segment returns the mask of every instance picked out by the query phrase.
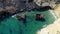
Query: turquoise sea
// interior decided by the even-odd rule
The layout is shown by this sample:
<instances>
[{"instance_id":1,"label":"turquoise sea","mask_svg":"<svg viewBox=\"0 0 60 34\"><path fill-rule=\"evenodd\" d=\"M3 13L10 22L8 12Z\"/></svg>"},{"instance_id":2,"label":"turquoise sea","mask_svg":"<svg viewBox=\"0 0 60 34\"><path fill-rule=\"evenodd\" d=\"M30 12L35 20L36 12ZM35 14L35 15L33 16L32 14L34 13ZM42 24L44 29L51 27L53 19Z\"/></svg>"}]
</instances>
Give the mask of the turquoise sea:
<instances>
[{"instance_id":1,"label":"turquoise sea","mask_svg":"<svg viewBox=\"0 0 60 34\"><path fill-rule=\"evenodd\" d=\"M46 25L45 28L47 25L48 27L48 25L53 23L55 19L53 15L48 11L41 11L43 12L37 11L33 11L29 12L25 12L25 13L27 16L27 21L25 26L23 23L23 21L19 21L16 17L13 18L11 17L7 19L6 19L0 23L0 34L36 34L37 30L39 30L43 28L44 28L44 25ZM36 21L35 18L36 13L37 14L44 14L45 16L45 20L47 20L43 22L41 21Z\"/></svg>"}]
</instances>

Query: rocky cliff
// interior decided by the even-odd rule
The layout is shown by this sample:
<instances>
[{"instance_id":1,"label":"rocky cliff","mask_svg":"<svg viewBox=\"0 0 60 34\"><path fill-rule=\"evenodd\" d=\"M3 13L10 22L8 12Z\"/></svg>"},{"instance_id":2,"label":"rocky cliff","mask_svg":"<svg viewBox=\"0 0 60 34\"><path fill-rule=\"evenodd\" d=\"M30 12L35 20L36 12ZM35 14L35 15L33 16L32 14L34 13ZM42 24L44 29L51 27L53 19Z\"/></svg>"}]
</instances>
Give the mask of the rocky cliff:
<instances>
[{"instance_id":1,"label":"rocky cliff","mask_svg":"<svg viewBox=\"0 0 60 34\"><path fill-rule=\"evenodd\" d=\"M49 6L53 8L59 3L58 1L60 0L34 0L35 3L39 6Z\"/></svg>"},{"instance_id":2,"label":"rocky cliff","mask_svg":"<svg viewBox=\"0 0 60 34\"><path fill-rule=\"evenodd\" d=\"M18 10L23 9L29 8L30 9L37 7L35 6L40 6L44 7L45 6L49 6L53 8L58 4L60 4L60 1L58 0L32 0L34 1L30 0L0 0L0 8L3 8L7 6L11 6L17 8Z\"/></svg>"}]
</instances>

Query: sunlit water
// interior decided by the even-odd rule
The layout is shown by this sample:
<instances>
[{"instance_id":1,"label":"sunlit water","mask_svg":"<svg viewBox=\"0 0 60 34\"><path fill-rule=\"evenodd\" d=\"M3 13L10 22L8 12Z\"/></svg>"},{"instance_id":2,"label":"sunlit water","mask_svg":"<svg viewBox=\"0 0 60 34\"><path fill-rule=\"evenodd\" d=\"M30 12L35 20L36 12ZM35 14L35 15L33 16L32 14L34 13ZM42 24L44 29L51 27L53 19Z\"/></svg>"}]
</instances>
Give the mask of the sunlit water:
<instances>
[{"instance_id":1,"label":"sunlit water","mask_svg":"<svg viewBox=\"0 0 60 34\"><path fill-rule=\"evenodd\" d=\"M25 13L27 16L27 21L25 26L23 23L23 21L19 21L16 17L11 17L1 22L0 27L0 34L36 34L36 31L42 29L42 28L47 26L48 25L53 23L55 19L52 14L48 11L38 12L40 11L33 11L29 12L25 12ZM36 21L35 18L36 14L44 14L45 16L45 20L47 20L43 22L41 21Z\"/></svg>"}]
</instances>

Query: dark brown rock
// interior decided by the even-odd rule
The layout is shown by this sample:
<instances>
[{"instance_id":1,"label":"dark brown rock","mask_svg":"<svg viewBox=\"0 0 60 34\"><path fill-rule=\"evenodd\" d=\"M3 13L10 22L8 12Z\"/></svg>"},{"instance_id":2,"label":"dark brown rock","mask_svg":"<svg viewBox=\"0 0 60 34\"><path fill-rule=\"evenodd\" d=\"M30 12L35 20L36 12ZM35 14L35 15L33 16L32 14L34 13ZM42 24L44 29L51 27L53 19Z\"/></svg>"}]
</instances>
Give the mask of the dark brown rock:
<instances>
[{"instance_id":1,"label":"dark brown rock","mask_svg":"<svg viewBox=\"0 0 60 34\"><path fill-rule=\"evenodd\" d=\"M45 21L45 19L43 14L36 14L36 20Z\"/></svg>"},{"instance_id":2,"label":"dark brown rock","mask_svg":"<svg viewBox=\"0 0 60 34\"><path fill-rule=\"evenodd\" d=\"M17 18L19 21L22 20L24 25L26 25L26 15L22 16L24 17L20 16L17 16Z\"/></svg>"}]
</instances>

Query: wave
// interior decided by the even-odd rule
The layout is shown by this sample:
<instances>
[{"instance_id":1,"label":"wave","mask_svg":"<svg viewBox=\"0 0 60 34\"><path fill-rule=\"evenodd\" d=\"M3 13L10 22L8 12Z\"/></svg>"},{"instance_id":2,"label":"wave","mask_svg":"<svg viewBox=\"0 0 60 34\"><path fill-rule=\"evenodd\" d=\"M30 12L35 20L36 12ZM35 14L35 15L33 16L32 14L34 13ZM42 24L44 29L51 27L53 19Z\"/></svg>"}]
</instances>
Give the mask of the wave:
<instances>
[{"instance_id":1,"label":"wave","mask_svg":"<svg viewBox=\"0 0 60 34\"><path fill-rule=\"evenodd\" d=\"M57 19L57 15L55 14L53 10L49 10L52 15L53 15L55 19Z\"/></svg>"}]
</instances>

